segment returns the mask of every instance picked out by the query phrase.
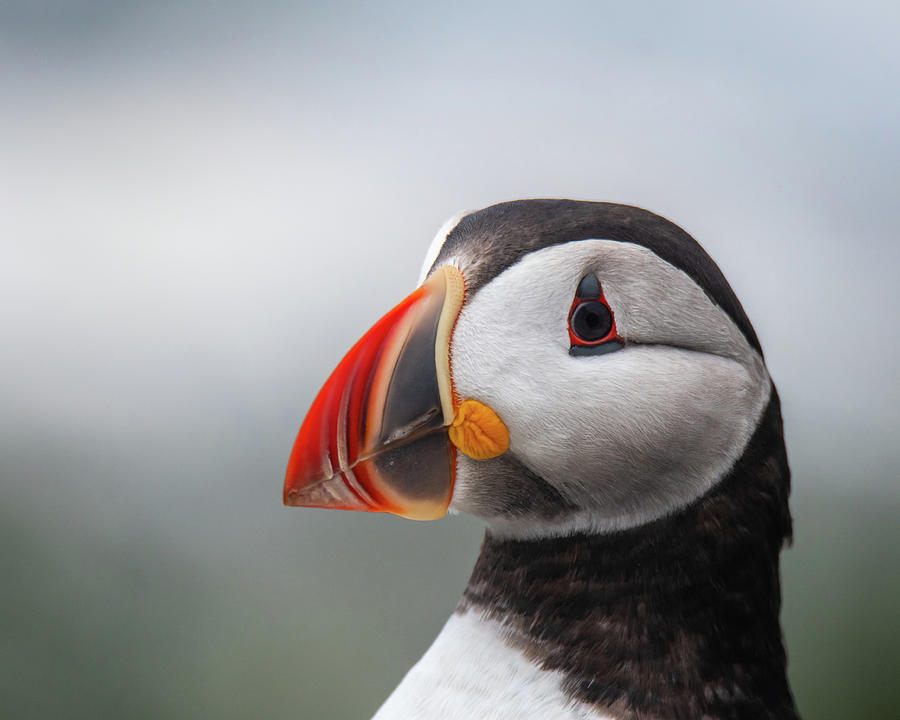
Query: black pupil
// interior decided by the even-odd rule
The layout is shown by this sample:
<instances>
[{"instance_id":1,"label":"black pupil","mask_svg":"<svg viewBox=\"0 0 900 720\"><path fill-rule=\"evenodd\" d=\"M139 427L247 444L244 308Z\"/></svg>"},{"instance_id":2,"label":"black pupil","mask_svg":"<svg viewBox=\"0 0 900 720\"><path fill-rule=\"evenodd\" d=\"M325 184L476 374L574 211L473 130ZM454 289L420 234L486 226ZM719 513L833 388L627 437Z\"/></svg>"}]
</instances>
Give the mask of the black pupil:
<instances>
[{"instance_id":1,"label":"black pupil","mask_svg":"<svg viewBox=\"0 0 900 720\"><path fill-rule=\"evenodd\" d=\"M608 308L602 303L598 301L587 301L576 306L571 319L571 327L574 334L584 342L593 342L603 339L612 330L612 317Z\"/></svg>"}]
</instances>

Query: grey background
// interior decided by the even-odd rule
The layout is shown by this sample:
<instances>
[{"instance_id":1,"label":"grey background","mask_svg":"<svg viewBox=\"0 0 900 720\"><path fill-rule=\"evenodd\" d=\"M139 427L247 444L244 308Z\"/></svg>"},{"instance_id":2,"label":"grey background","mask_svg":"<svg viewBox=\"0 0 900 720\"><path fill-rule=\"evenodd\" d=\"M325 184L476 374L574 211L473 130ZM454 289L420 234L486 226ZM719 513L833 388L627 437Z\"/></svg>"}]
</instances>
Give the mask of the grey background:
<instances>
[{"instance_id":1,"label":"grey background","mask_svg":"<svg viewBox=\"0 0 900 720\"><path fill-rule=\"evenodd\" d=\"M411 289L432 233L454 212L516 197L562 196L636 203L666 215L697 236L721 265L755 324L783 399L794 479L795 546L784 555L784 620L796 697L806 718L885 718L900 704L900 532L897 292L900 146L900 11L892 3L532 3L34 2L0 0L0 711L4 717L367 718L438 631L463 588L481 537L478 522L457 518L422 524L390 517L281 508L281 482L292 439L315 392L351 342Z\"/></svg>"}]
</instances>

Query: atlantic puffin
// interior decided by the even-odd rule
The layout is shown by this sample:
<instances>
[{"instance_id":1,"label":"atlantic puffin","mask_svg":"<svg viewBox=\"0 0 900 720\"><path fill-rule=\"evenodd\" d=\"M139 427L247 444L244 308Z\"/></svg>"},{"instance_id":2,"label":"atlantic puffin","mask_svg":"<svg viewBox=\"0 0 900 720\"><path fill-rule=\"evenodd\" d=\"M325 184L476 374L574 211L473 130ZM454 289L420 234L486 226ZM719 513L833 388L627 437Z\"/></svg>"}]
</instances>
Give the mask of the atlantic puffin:
<instances>
[{"instance_id":1,"label":"atlantic puffin","mask_svg":"<svg viewBox=\"0 0 900 720\"><path fill-rule=\"evenodd\" d=\"M780 550L791 538L788 467L779 401L753 327L717 264L686 231L657 214L629 205L556 199L510 201L459 215L444 225L429 248L417 290L384 316L345 356L313 402L290 456L284 488L285 505L385 512L422 520L463 512L481 519L487 527L479 557L459 605L433 644L379 709L375 720L556 719L667 720L796 718L780 622Z\"/></svg>"}]
</instances>

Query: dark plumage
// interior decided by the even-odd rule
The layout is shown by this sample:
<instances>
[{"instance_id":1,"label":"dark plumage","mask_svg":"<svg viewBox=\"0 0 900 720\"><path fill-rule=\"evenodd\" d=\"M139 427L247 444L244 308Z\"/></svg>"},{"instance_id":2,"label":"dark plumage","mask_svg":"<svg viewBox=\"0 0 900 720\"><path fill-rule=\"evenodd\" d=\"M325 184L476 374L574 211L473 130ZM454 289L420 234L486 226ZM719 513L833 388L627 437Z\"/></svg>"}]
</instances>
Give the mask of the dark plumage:
<instances>
[{"instance_id":1,"label":"dark plumage","mask_svg":"<svg viewBox=\"0 0 900 720\"><path fill-rule=\"evenodd\" d=\"M542 668L564 672L564 687L572 697L611 711L623 719L656 718L691 720L704 717L748 720L797 718L797 714L785 674L786 659L778 617L780 609L779 552L792 533L788 500L790 476L784 444L779 399L773 388L769 405L743 456L729 474L712 492L674 515L625 531L602 535L582 535L524 541L496 539L488 532L457 613L483 612L514 627L514 639Z\"/></svg>"}]
</instances>

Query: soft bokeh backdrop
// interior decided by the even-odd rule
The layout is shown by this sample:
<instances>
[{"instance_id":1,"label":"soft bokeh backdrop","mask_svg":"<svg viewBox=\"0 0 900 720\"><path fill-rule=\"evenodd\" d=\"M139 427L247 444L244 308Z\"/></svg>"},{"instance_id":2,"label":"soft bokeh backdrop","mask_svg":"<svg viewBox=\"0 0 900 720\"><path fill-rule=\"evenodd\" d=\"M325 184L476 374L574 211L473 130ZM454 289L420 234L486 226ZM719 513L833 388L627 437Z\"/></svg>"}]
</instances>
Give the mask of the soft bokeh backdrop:
<instances>
[{"instance_id":1,"label":"soft bokeh backdrop","mask_svg":"<svg viewBox=\"0 0 900 720\"><path fill-rule=\"evenodd\" d=\"M367 718L436 634L464 586L481 537L478 522L457 518L424 524L386 517L281 508L282 474L295 432L317 388L351 342L413 286L423 254L436 228L455 211L519 197L560 196L630 202L661 212L694 234L720 263L755 324L783 398L794 478L795 545L784 557L784 621L796 696L806 718L886 718L900 705L900 441L897 314L900 199L900 9L878 2L633 3L203 2L0 0L0 716L20 718Z\"/></svg>"}]
</instances>

